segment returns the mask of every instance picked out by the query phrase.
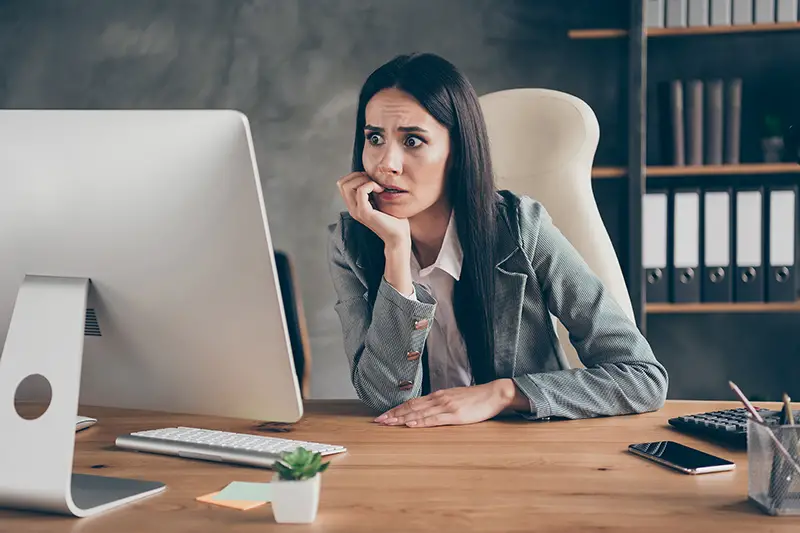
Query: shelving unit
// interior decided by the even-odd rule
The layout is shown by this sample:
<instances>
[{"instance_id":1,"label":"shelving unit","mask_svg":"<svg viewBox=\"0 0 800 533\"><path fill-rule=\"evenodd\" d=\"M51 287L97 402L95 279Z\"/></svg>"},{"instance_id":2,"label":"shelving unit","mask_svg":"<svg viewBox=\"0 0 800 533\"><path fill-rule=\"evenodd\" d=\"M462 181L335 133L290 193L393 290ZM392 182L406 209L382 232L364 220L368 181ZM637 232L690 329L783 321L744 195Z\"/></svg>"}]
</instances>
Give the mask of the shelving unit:
<instances>
[{"instance_id":1,"label":"shelving unit","mask_svg":"<svg viewBox=\"0 0 800 533\"><path fill-rule=\"evenodd\" d=\"M742 175L776 175L790 173L800 173L800 165L789 163L777 163L775 164L754 164L720 165L686 166L681 167L673 166L653 166L647 168L647 175L654 177L711 176Z\"/></svg>"},{"instance_id":2,"label":"shelving unit","mask_svg":"<svg viewBox=\"0 0 800 533\"><path fill-rule=\"evenodd\" d=\"M800 313L800 302L728 303L695 303L689 304L659 303L647 303L642 268L642 223L641 200L647 189L648 178L697 178L699 182L711 177L762 176L766 179L773 176L790 175L800 177L800 165L789 163L770 164L748 163L728 165L646 166L647 84L647 47L649 38L708 36L723 36L727 34L786 32L800 31L800 22L725 26L712 26L677 28L644 28L644 0L632 0L630 4L628 28L593 28L568 30L568 38L580 40L627 39L627 81L627 125L628 149L626 166L595 167L592 171L592 179L605 179L626 180L627 218L626 250L623 258L627 271L627 280L636 322L646 335L646 316L658 314L742 313Z\"/></svg>"},{"instance_id":3,"label":"shelving unit","mask_svg":"<svg viewBox=\"0 0 800 533\"><path fill-rule=\"evenodd\" d=\"M685 304L663 303L651 303L647 304L646 309L648 314L675 314L698 313L765 313L800 312L800 302L779 302L763 303L755 302L753 303L697 303Z\"/></svg>"},{"instance_id":4,"label":"shelving unit","mask_svg":"<svg viewBox=\"0 0 800 533\"><path fill-rule=\"evenodd\" d=\"M627 172L626 168L622 167L596 167L592 169L592 179L600 179L623 178L627 176Z\"/></svg>"},{"instance_id":5,"label":"shelving unit","mask_svg":"<svg viewBox=\"0 0 800 533\"><path fill-rule=\"evenodd\" d=\"M571 39L602 39L626 37L628 35L628 31L624 29L576 29L568 31L568 37Z\"/></svg>"},{"instance_id":6,"label":"shelving unit","mask_svg":"<svg viewBox=\"0 0 800 533\"><path fill-rule=\"evenodd\" d=\"M743 33L800 31L800 23L790 22L792 23L781 23L723 26L710 26L679 28L645 28L645 33L648 38L657 37L730 34ZM570 39L602 39L619 38L628 36L628 30L624 29L576 29L567 31Z\"/></svg>"},{"instance_id":7,"label":"shelving unit","mask_svg":"<svg viewBox=\"0 0 800 533\"><path fill-rule=\"evenodd\" d=\"M761 164L756 163L749 164L725 165L706 165L700 166L696 165L678 166L652 166L646 167L646 176L652 177L714 176L743 175L761 175L800 174L800 165L789 163ZM595 167L592 172L592 178L599 179L622 178L628 174L624 167Z\"/></svg>"}]
</instances>

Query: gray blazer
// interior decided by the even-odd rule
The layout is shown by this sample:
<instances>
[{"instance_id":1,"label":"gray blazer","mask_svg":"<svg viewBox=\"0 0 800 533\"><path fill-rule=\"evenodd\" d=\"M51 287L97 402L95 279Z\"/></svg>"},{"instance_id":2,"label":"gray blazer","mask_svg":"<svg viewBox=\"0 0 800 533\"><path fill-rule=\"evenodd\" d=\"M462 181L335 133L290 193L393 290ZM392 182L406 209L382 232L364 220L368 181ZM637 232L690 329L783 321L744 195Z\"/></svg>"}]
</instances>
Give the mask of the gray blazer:
<instances>
[{"instance_id":1,"label":"gray blazer","mask_svg":"<svg viewBox=\"0 0 800 533\"><path fill-rule=\"evenodd\" d=\"M554 417L577 418L645 412L659 409L665 401L668 379L666 370L656 359L647 341L568 241L553 224L550 216L539 202L503 190L496 194L501 221L498 225L495 309L495 367L498 378L511 378L531 402L532 411L523 415L534 419ZM330 226L329 263L337 300L334 307L340 319L352 382L359 398L380 413L422 394L423 358L408 357L409 352L423 352L437 302L423 286L414 283L418 302L403 297L382 279L373 308L369 306L364 272L355 251L351 230L358 223L345 211L335 225ZM586 369L570 369L559 343L552 317L558 317L569 332L571 341Z\"/></svg>"}]
</instances>

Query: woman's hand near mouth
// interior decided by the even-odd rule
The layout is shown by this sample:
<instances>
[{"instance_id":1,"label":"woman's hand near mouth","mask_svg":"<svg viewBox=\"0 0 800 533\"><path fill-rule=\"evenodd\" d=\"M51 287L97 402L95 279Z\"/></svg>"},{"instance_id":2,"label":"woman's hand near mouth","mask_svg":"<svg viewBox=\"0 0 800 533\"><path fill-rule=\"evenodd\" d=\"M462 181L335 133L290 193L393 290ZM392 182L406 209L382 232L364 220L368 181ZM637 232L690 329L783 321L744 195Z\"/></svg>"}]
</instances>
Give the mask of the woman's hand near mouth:
<instances>
[{"instance_id":1,"label":"woman's hand near mouth","mask_svg":"<svg viewBox=\"0 0 800 533\"><path fill-rule=\"evenodd\" d=\"M354 172L340 179L337 184L351 215L359 222L366 226L382 239L384 243L385 265L384 277L389 284L404 295L411 295L414 290L410 268L411 248L411 237L408 219L399 219L382 212L373 206L368 195L372 193L382 193L386 190L363 172ZM405 193L393 193L393 195L401 195Z\"/></svg>"},{"instance_id":2,"label":"woman's hand near mouth","mask_svg":"<svg viewBox=\"0 0 800 533\"><path fill-rule=\"evenodd\" d=\"M391 248L407 248L410 254L411 242L409 223L407 219L398 219L376 209L370 201L369 195L373 192L379 194L383 193L387 190L368 176L363 172L354 172L338 180L339 189L350 213L355 219L369 228L384 241L387 250ZM401 189L393 189L400 192L387 193L392 196L401 195L407 192Z\"/></svg>"}]
</instances>

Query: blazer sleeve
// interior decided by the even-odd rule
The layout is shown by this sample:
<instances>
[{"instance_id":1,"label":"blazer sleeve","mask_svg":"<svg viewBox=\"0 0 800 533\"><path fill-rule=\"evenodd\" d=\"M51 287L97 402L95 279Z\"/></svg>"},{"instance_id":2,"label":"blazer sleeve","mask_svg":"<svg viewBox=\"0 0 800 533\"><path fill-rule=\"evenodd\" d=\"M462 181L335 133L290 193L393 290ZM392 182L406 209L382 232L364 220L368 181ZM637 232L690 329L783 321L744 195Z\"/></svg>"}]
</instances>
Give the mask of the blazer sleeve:
<instances>
[{"instance_id":1,"label":"blazer sleeve","mask_svg":"<svg viewBox=\"0 0 800 533\"><path fill-rule=\"evenodd\" d=\"M585 368L522 375L514 378L515 383L534 405L533 418L559 417L577 418L638 413L657 410L663 406L668 386L668 376L665 368L656 359L648 342L571 244L553 224L550 216L540 203L525 197L520 206L520 236L539 282L550 312L563 323Z\"/></svg>"},{"instance_id":2,"label":"blazer sleeve","mask_svg":"<svg viewBox=\"0 0 800 533\"><path fill-rule=\"evenodd\" d=\"M414 282L415 298L410 298L400 293L382 277L374 305L369 306L367 286L356 273L358 269L351 255L347 253L345 242L345 225L357 223L343 217L338 224L331 227L328 251L329 266L336 297L335 310L341 322L345 352L349 362L351 380L358 397L367 405L378 411L383 412L420 395L422 391L422 354L434 317L437 302L424 287Z\"/></svg>"}]
</instances>

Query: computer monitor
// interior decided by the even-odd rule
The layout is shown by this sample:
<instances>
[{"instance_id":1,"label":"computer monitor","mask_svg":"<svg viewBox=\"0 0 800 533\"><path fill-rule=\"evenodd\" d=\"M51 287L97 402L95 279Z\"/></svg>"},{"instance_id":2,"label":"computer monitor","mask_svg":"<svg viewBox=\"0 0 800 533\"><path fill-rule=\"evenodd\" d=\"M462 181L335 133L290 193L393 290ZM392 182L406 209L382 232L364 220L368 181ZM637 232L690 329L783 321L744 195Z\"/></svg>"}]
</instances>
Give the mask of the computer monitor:
<instances>
[{"instance_id":1,"label":"computer monitor","mask_svg":"<svg viewBox=\"0 0 800 533\"><path fill-rule=\"evenodd\" d=\"M69 434L71 463L77 404L242 418L257 421L296 422L302 415L302 405L280 293L267 217L248 119L239 112L227 110L1 110L0 117L0 348L0 418L3 435L28 435L14 440L23 447L39 427L48 446L54 446L52 436ZM38 374L48 380L53 400L35 426L15 413L14 397L27 376ZM43 391L23 388L19 394L29 400L39 399Z\"/></svg>"}]
</instances>

